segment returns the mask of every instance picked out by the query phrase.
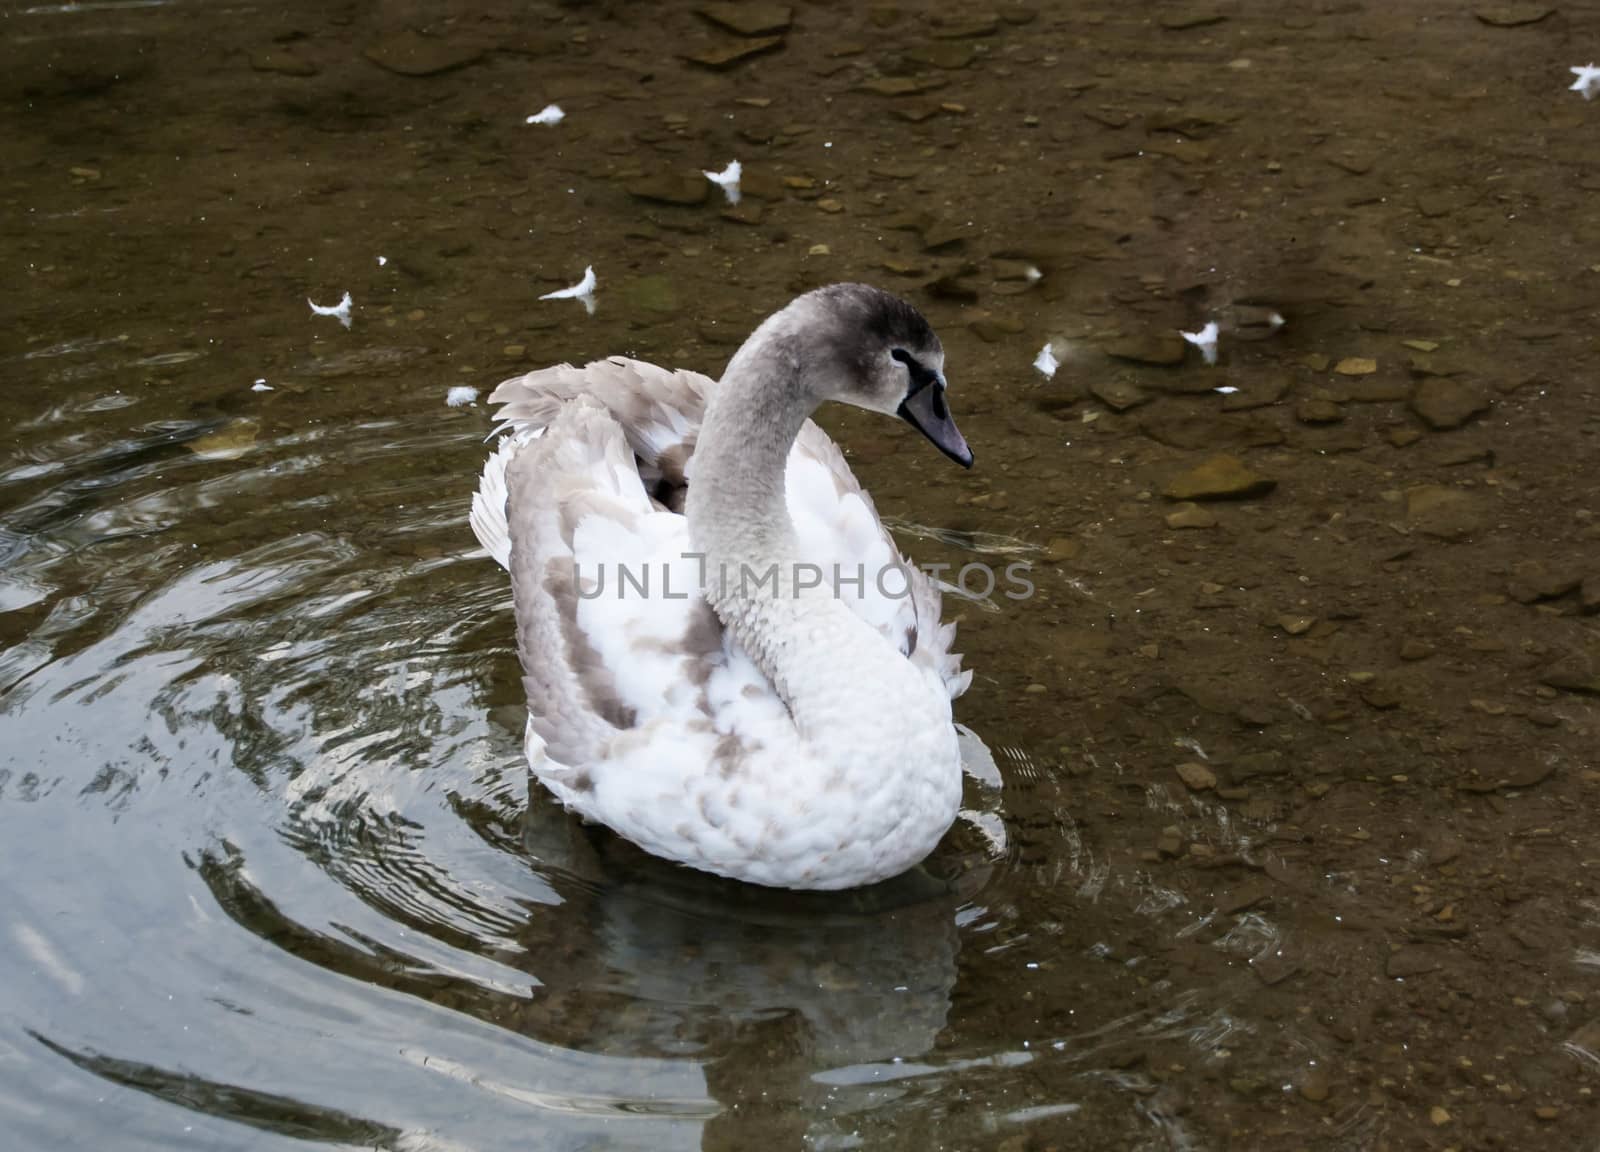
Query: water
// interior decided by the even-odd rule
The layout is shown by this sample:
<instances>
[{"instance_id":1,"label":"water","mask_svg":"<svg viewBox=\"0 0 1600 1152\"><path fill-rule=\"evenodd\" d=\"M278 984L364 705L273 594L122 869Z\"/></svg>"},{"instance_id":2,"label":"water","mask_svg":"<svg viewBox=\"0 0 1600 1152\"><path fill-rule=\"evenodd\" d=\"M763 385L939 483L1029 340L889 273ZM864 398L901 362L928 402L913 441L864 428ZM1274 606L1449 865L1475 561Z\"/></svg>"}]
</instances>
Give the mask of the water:
<instances>
[{"instance_id":1,"label":"water","mask_svg":"<svg viewBox=\"0 0 1600 1152\"><path fill-rule=\"evenodd\" d=\"M1018 6L800 4L781 51L714 73L679 58L733 40L681 4L388 4L333 11L172 2L1 6L5 292L0 368L0 1109L15 1148L815 1149L1594 1147L1599 937L1594 589L1600 581L1594 390L1596 119L1565 73L1600 47L1600 14L1574 8L1511 28L1419 4L1225 5L1216 24L1170 4ZM918 872L875 891L823 898L749 891L661 866L527 796L509 591L465 525L490 414L445 397L545 363L624 353L714 373L758 319L807 286L855 277L907 293L943 333L956 411L980 465L965 475L875 416L824 417L917 561L1032 563L1035 597L962 601L961 648L978 675L957 716L989 740L1005 787ZM1166 482L1218 451L1278 480L1271 495L1212 506L1213 528L1169 528ZM1148 366L1105 350L1222 321L1221 365ZM744 163L742 203L658 204L636 183ZM538 299L594 265L598 308ZM1174 771L1185 761L1210 767L1217 786L1191 791ZM352 292L353 326L310 312ZM1048 383L1030 365L1047 340L1063 364ZM861 85L906 78L937 85L889 96ZM559 126L522 123L551 101L568 113ZM1370 377L1331 371L1348 356L1378 361Z\"/></svg>"}]
</instances>

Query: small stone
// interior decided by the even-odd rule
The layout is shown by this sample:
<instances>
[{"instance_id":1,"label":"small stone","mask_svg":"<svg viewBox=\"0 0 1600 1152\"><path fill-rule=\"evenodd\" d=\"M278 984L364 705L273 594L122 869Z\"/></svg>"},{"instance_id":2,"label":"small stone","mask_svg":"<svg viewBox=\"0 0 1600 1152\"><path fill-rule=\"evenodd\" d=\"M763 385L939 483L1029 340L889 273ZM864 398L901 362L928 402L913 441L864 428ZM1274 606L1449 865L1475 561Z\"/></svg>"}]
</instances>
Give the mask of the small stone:
<instances>
[{"instance_id":1,"label":"small stone","mask_svg":"<svg viewBox=\"0 0 1600 1152\"><path fill-rule=\"evenodd\" d=\"M1128 337L1116 340L1105 347L1105 352L1113 358L1152 365L1169 366L1182 363L1185 353L1185 342L1176 334L1159 333L1140 336Z\"/></svg>"},{"instance_id":2,"label":"small stone","mask_svg":"<svg viewBox=\"0 0 1600 1152\"><path fill-rule=\"evenodd\" d=\"M1402 425L1389 429L1385 435L1386 440L1393 446L1401 449L1422 439L1423 433L1414 427Z\"/></svg>"},{"instance_id":3,"label":"small stone","mask_svg":"<svg viewBox=\"0 0 1600 1152\"><path fill-rule=\"evenodd\" d=\"M1419 383L1411 399L1411 408L1435 431L1457 428L1489 407L1488 397L1480 390L1464 383L1437 377L1431 377Z\"/></svg>"},{"instance_id":4,"label":"small stone","mask_svg":"<svg viewBox=\"0 0 1600 1152\"><path fill-rule=\"evenodd\" d=\"M998 28L998 17L993 13L984 13L980 12L953 16L935 16L930 29L931 36L940 39L961 39L986 37L994 34Z\"/></svg>"},{"instance_id":5,"label":"small stone","mask_svg":"<svg viewBox=\"0 0 1600 1152\"><path fill-rule=\"evenodd\" d=\"M929 77L923 78L903 76L873 78L859 85L860 90L883 96L899 96L915 94L944 86L945 80Z\"/></svg>"},{"instance_id":6,"label":"small stone","mask_svg":"<svg viewBox=\"0 0 1600 1152\"><path fill-rule=\"evenodd\" d=\"M1481 524L1481 514L1474 497L1465 491L1440 485L1423 485L1406 490L1405 497L1407 518L1413 528L1421 533L1444 539L1456 539L1472 534Z\"/></svg>"},{"instance_id":7,"label":"small stone","mask_svg":"<svg viewBox=\"0 0 1600 1152\"><path fill-rule=\"evenodd\" d=\"M923 45L913 49L907 53L907 58L916 64L947 70L957 70L969 67L975 56L975 48L969 43L957 40L942 40Z\"/></svg>"},{"instance_id":8,"label":"small stone","mask_svg":"<svg viewBox=\"0 0 1600 1152\"><path fill-rule=\"evenodd\" d=\"M474 63L484 55L485 49L479 45L468 43L454 43L446 39L427 37L408 29L366 49L364 55L373 63L390 72L411 77L425 77L445 73Z\"/></svg>"},{"instance_id":9,"label":"small stone","mask_svg":"<svg viewBox=\"0 0 1600 1152\"><path fill-rule=\"evenodd\" d=\"M1108 407L1118 412L1125 411L1149 401L1149 396L1136 385L1128 381L1114 378L1109 380L1095 380L1088 385L1089 392Z\"/></svg>"},{"instance_id":10,"label":"small stone","mask_svg":"<svg viewBox=\"0 0 1600 1152\"><path fill-rule=\"evenodd\" d=\"M843 203L833 198L821 198L816 201L816 206L818 209L831 214L836 214L841 212L845 209Z\"/></svg>"},{"instance_id":11,"label":"small stone","mask_svg":"<svg viewBox=\"0 0 1600 1152\"><path fill-rule=\"evenodd\" d=\"M996 343L1024 332L1025 326L1021 320L1014 317L1000 316L987 316L974 319L968 323L968 329L986 343Z\"/></svg>"},{"instance_id":12,"label":"small stone","mask_svg":"<svg viewBox=\"0 0 1600 1152\"><path fill-rule=\"evenodd\" d=\"M1042 555L1047 562L1056 563L1071 559L1079 553L1081 546L1077 540L1066 537L1052 537L1046 546Z\"/></svg>"},{"instance_id":13,"label":"small stone","mask_svg":"<svg viewBox=\"0 0 1600 1152\"><path fill-rule=\"evenodd\" d=\"M1441 1127L1451 1122L1452 1118L1451 1114L1442 1106L1436 1105L1430 1109L1429 1116L1430 1123L1436 1127Z\"/></svg>"},{"instance_id":14,"label":"small stone","mask_svg":"<svg viewBox=\"0 0 1600 1152\"><path fill-rule=\"evenodd\" d=\"M1302 1098L1314 1103L1321 1103L1327 1100L1331 1091L1327 1075L1320 1067L1303 1074L1297 1085L1297 1089Z\"/></svg>"},{"instance_id":15,"label":"small stone","mask_svg":"<svg viewBox=\"0 0 1600 1152\"><path fill-rule=\"evenodd\" d=\"M1519 603L1528 604L1561 597L1578 588L1581 582L1577 574L1567 569L1552 570L1540 562L1530 560L1520 562L1513 566L1507 589L1508 595Z\"/></svg>"},{"instance_id":16,"label":"small stone","mask_svg":"<svg viewBox=\"0 0 1600 1152\"><path fill-rule=\"evenodd\" d=\"M1432 951L1422 947L1410 946L1401 948L1389 956L1386 966L1386 972L1389 977L1395 979L1411 978L1438 970L1441 966L1439 959Z\"/></svg>"},{"instance_id":17,"label":"small stone","mask_svg":"<svg viewBox=\"0 0 1600 1152\"><path fill-rule=\"evenodd\" d=\"M1373 374L1377 371L1378 365L1376 359L1359 357L1347 357L1339 361L1334 368L1335 373L1346 376L1361 376Z\"/></svg>"},{"instance_id":18,"label":"small stone","mask_svg":"<svg viewBox=\"0 0 1600 1152\"><path fill-rule=\"evenodd\" d=\"M1493 27L1512 28L1540 22L1555 12L1556 8L1542 3L1515 2L1480 6L1474 10L1474 15L1480 22Z\"/></svg>"},{"instance_id":19,"label":"small stone","mask_svg":"<svg viewBox=\"0 0 1600 1152\"><path fill-rule=\"evenodd\" d=\"M1406 638L1401 644L1398 652L1400 659L1410 662L1420 661L1427 658L1433 654L1435 650L1433 646L1423 641L1412 638Z\"/></svg>"},{"instance_id":20,"label":"small stone","mask_svg":"<svg viewBox=\"0 0 1600 1152\"><path fill-rule=\"evenodd\" d=\"M1167 527L1174 530L1189 529L1205 529L1214 527L1217 523L1217 518L1209 509L1192 502L1185 502L1178 505L1163 518Z\"/></svg>"},{"instance_id":21,"label":"small stone","mask_svg":"<svg viewBox=\"0 0 1600 1152\"><path fill-rule=\"evenodd\" d=\"M1322 353L1312 353L1304 357L1301 362L1305 367L1314 372L1322 372L1327 370L1331 362L1330 357Z\"/></svg>"},{"instance_id":22,"label":"small stone","mask_svg":"<svg viewBox=\"0 0 1600 1152\"><path fill-rule=\"evenodd\" d=\"M1278 616L1276 625L1289 635L1294 636L1302 635L1311 629L1316 622L1316 617L1307 615L1286 615Z\"/></svg>"},{"instance_id":23,"label":"small stone","mask_svg":"<svg viewBox=\"0 0 1600 1152\"><path fill-rule=\"evenodd\" d=\"M1226 21L1226 16L1213 7L1203 5L1182 8L1176 11L1167 12L1158 17L1161 27L1168 30L1180 31L1209 26Z\"/></svg>"},{"instance_id":24,"label":"small stone","mask_svg":"<svg viewBox=\"0 0 1600 1152\"><path fill-rule=\"evenodd\" d=\"M502 354L506 359L515 360L520 360L526 355L526 345L522 344L508 344L503 347Z\"/></svg>"},{"instance_id":25,"label":"small stone","mask_svg":"<svg viewBox=\"0 0 1600 1152\"><path fill-rule=\"evenodd\" d=\"M648 202L681 206L693 206L701 204L707 199L710 182L698 173L693 174L664 172L634 180L626 185L627 192L634 197Z\"/></svg>"},{"instance_id":26,"label":"small stone","mask_svg":"<svg viewBox=\"0 0 1600 1152\"><path fill-rule=\"evenodd\" d=\"M1176 766L1176 772L1184 784L1190 789L1197 792L1210 790L1216 787L1217 777L1209 767L1198 762L1185 762Z\"/></svg>"},{"instance_id":27,"label":"small stone","mask_svg":"<svg viewBox=\"0 0 1600 1152\"><path fill-rule=\"evenodd\" d=\"M749 59L775 50L782 46L785 39L781 36L768 36L735 41L683 57L689 62L716 71L728 70Z\"/></svg>"},{"instance_id":28,"label":"small stone","mask_svg":"<svg viewBox=\"0 0 1600 1152\"><path fill-rule=\"evenodd\" d=\"M1170 858L1179 856L1183 850L1183 841L1180 833L1175 827L1163 831L1157 842L1157 850L1161 856Z\"/></svg>"},{"instance_id":29,"label":"small stone","mask_svg":"<svg viewBox=\"0 0 1600 1152\"><path fill-rule=\"evenodd\" d=\"M1222 411L1240 411L1269 406L1278 403L1289 390L1289 381L1285 378L1278 378L1263 383L1244 386L1237 391L1226 395L1221 404Z\"/></svg>"},{"instance_id":30,"label":"small stone","mask_svg":"<svg viewBox=\"0 0 1600 1152\"><path fill-rule=\"evenodd\" d=\"M1534 1109L1534 1115L1538 1120L1546 1122L1554 1121L1560 1117L1561 1111L1557 1106L1539 1106Z\"/></svg>"},{"instance_id":31,"label":"small stone","mask_svg":"<svg viewBox=\"0 0 1600 1152\"><path fill-rule=\"evenodd\" d=\"M729 32L748 37L762 37L784 32L791 26L793 10L787 5L748 2L744 3L705 3L696 8L696 13L709 22Z\"/></svg>"},{"instance_id":32,"label":"small stone","mask_svg":"<svg viewBox=\"0 0 1600 1152\"><path fill-rule=\"evenodd\" d=\"M1300 422L1313 425L1319 425L1335 423L1343 419L1343 410L1335 402L1319 399L1307 399L1295 407L1295 416Z\"/></svg>"},{"instance_id":33,"label":"small stone","mask_svg":"<svg viewBox=\"0 0 1600 1152\"><path fill-rule=\"evenodd\" d=\"M1440 346L1437 342L1419 339L1409 339L1401 341L1402 346L1412 350L1427 353L1435 352Z\"/></svg>"},{"instance_id":34,"label":"small stone","mask_svg":"<svg viewBox=\"0 0 1600 1152\"><path fill-rule=\"evenodd\" d=\"M1539 683L1552 688L1588 695L1600 695L1600 661L1581 653L1574 653L1559 660L1544 670L1539 677Z\"/></svg>"},{"instance_id":35,"label":"small stone","mask_svg":"<svg viewBox=\"0 0 1600 1152\"><path fill-rule=\"evenodd\" d=\"M1266 494L1275 488L1276 481L1249 469L1238 458L1228 455L1216 455L1171 480L1162 493L1168 499L1178 501L1222 499L1242 499Z\"/></svg>"}]
</instances>

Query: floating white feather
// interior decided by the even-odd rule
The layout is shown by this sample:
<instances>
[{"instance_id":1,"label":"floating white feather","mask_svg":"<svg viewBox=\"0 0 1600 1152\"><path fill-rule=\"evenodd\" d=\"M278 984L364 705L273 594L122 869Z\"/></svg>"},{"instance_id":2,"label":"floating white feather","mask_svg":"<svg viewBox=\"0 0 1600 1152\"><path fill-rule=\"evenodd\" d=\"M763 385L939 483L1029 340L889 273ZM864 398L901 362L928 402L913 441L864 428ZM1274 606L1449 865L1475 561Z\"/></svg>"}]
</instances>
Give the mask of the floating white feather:
<instances>
[{"instance_id":1,"label":"floating white feather","mask_svg":"<svg viewBox=\"0 0 1600 1152\"><path fill-rule=\"evenodd\" d=\"M1217 361L1217 346L1219 331L1217 322L1208 322L1200 331L1193 333L1179 331L1185 341L1197 347L1208 365L1214 365Z\"/></svg>"},{"instance_id":2,"label":"floating white feather","mask_svg":"<svg viewBox=\"0 0 1600 1152\"><path fill-rule=\"evenodd\" d=\"M557 105L552 103L548 105L539 112L525 118L525 124L532 125L555 125L564 120L566 113Z\"/></svg>"},{"instance_id":3,"label":"floating white feather","mask_svg":"<svg viewBox=\"0 0 1600 1152\"><path fill-rule=\"evenodd\" d=\"M352 322L352 309L353 303L351 293L346 291L339 303L333 306L323 306L317 304L308 297L307 302L312 311L313 315L332 317L338 319L345 329L350 329Z\"/></svg>"},{"instance_id":4,"label":"floating white feather","mask_svg":"<svg viewBox=\"0 0 1600 1152\"><path fill-rule=\"evenodd\" d=\"M1048 341L1033 362L1033 367L1047 378L1053 378L1059 367L1059 362L1053 352L1051 345Z\"/></svg>"},{"instance_id":5,"label":"floating white feather","mask_svg":"<svg viewBox=\"0 0 1600 1152\"><path fill-rule=\"evenodd\" d=\"M578 284L539 296L540 300L577 299L583 303L588 313L592 315L595 310L594 292L597 282L592 266L587 266L583 278Z\"/></svg>"},{"instance_id":6,"label":"floating white feather","mask_svg":"<svg viewBox=\"0 0 1600 1152\"><path fill-rule=\"evenodd\" d=\"M742 164L735 158L721 172L702 171L708 180L721 187L729 203L736 204L740 202L741 196L740 182L742 175Z\"/></svg>"},{"instance_id":7,"label":"floating white feather","mask_svg":"<svg viewBox=\"0 0 1600 1152\"><path fill-rule=\"evenodd\" d=\"M479 390L471 386L456 386L449 389L446 396L446 404L451 407L460 407L474 403L479 395Z\"/></svg>"},{"instance_id":8,"label":"floating white feather","mask_svg":"<svg viewBox=\"0 0 1600 1152\"><path fill-rule=\"evenodd\" d=\"M1592 63L1585 66L1574 66L1569 69L1577 78L1568 90L1580 92L1586 100L1591 100L1600 90L1600 69Z\"/></svg>"}]
</instances>

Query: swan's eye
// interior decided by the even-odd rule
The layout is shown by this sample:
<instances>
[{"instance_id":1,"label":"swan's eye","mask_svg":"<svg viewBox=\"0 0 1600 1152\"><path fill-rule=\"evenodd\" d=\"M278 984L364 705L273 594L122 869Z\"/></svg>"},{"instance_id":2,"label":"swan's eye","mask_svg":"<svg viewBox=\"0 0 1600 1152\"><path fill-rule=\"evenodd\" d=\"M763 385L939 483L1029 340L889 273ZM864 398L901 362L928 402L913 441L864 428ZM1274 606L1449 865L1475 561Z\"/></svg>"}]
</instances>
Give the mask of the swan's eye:
<instances>
[{"instance_id":1,"label":"swan's eye","mask_svg":"<svg viewBox=\"0 0 1600 1152\"><path fill-rule=\"evenodd\" d=\"M915 363L914 359L904 348L894 348L891 352L891 358L904 364L909 368Z\"/></svg>"}]
</instances>

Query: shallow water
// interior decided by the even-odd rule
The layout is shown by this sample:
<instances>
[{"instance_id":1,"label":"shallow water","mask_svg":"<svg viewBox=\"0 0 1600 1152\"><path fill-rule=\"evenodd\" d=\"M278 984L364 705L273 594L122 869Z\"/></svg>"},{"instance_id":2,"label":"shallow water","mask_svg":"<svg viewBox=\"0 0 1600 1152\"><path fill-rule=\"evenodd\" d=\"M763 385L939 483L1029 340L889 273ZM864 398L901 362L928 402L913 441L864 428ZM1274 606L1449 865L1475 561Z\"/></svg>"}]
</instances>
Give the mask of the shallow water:
<instances>
[{"instance_id":1,"label":"shallow water","mask_svg":"<svg viewBox=\"0 0 1600 1152\"><path fill-rule=\"evenodd\" d=\"M953 5L800 4L778 50L714 72L681 58L736 41L680 3L290 5L0 2L5 292L0 308L0 1048L0 1114L16 1148L610 1148L1199 1149L1600 1148L1600 828L1600 502L1595 327L1600 308L1600 108L1565 87L1600 51L1600 10L1436 3ZM742 890L661 866L527 796L508 589L465 525L490 413L444 399L538 365L620 352L715 373L755 322L806 286L854 277L905 292L943 334L957 414L979 460L968 475L874 416L825 416L917 560L1031 562L1035 596L958 602L974 685L956 712L992 745L1004 788L972 799L1003 824L1005 850L963 827L922 871L878 890L821 900ZM1163 498L1174 477L1222 451L1277 482L1272 491L1189 510ZM1223 324L1220 365L1149 363L1210 318ZM597 311L538 298L591 266L599 278ZM695 172L744 162L737 210ZM353 326L309 313L351 291ZM1063 364L1050 381L1029 366L1047 340ZM555 127L521 122L553 100L568 113Z\"/></svg>"}]
</instances>

